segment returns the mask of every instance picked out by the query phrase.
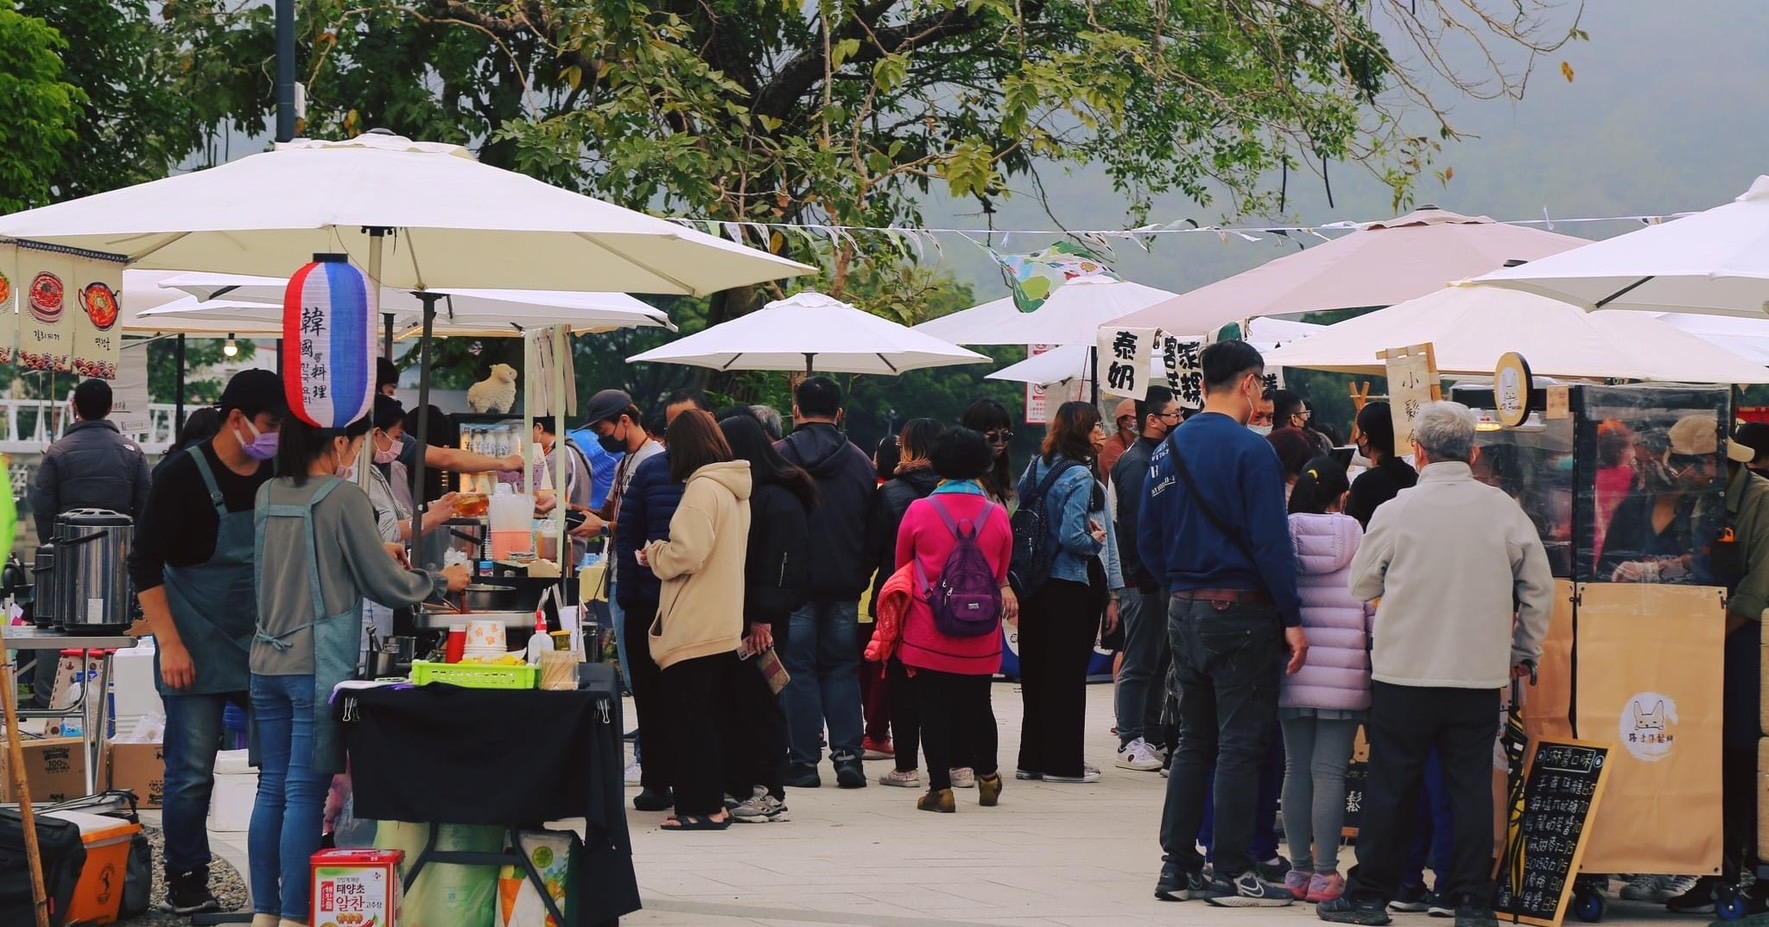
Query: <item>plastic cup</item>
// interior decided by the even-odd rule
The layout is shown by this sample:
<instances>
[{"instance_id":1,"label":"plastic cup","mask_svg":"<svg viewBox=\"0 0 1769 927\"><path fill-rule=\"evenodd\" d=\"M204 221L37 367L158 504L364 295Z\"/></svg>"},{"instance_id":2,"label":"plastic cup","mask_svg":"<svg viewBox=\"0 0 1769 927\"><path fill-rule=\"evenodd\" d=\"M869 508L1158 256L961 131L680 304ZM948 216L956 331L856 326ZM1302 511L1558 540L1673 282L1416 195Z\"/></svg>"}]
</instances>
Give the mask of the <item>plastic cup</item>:
<instances>
[{"instance_id":1,"label":"plastic cup","mask_svg":"<svg viewBox=\"0 0 1769 927\"><path fill-rule=\"evenodd\" d=\"M464 655L466 643L466 633L464 628L455 628L450 630L447 638L445 662L452 664L456 664L460 662Z\"/></svg>"}]
</instances>

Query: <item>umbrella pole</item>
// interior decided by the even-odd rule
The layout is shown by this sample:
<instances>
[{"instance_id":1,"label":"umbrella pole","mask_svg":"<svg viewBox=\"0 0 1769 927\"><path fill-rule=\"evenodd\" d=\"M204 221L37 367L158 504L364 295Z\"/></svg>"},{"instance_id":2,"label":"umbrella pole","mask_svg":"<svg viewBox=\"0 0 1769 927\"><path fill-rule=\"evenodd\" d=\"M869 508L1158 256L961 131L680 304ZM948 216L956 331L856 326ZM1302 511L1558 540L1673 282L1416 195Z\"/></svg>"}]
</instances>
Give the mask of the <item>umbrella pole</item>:
<instances>
[{"instance_id":1,"label":"umbrella pole","mask_svg":"<svg viewBox=\"0 0 1769 927\"><path fill-rule=\"evenodd\" d=\"M175 390L175 418L173 424L173 446L182 444L185 415L185 389L186 335L182 333L176 336L175 351L176 365L178 373Z\"/></svg>"},{"instance_id":2,"label":"umbrella pole","mask_svg":"<svg viewBox=\"0 0 1769 927\"><path fill-rule=\"evenodd\" d=\"M415 466L411 470L413 508L410 541L410 555L413 566L422 568L418 553L421 541L422 518L428 504L423 492L426 454L428 445L428 409L431 383L431 351L436 302L441 298L441 294L418 290L414 295L422 302L422 330L419 346L420 377L417 406L418 418L416 437L420 450Z\"/></svg>"},{"instance_id":3,"label":"umbrella pole","mask_svg":"<svg viewBox=\"0 0 1769 927\"><path fill-rule=\"evenodd\" d=\"M370 227L365 230L370 238L366 271L375 290L378 306L381 290L381 277L383 258L384 241L388 229L384 227ZM391 361L393 354L393 314L383 312L384 338L383 355Z\"/></svg>"},{"instance_id":4,"label":"umbrella pole","mask_svg":"<svg viewBox=\"0 0 1769 927\"><path fill-rule=\"evenodd\" d=\"M1099 373L1098 368L1099 360L1097 344L1089 347L1090 367L1090 396L1089 401L1097 405L1099 401Z\"/></svg>"}]
</instances>

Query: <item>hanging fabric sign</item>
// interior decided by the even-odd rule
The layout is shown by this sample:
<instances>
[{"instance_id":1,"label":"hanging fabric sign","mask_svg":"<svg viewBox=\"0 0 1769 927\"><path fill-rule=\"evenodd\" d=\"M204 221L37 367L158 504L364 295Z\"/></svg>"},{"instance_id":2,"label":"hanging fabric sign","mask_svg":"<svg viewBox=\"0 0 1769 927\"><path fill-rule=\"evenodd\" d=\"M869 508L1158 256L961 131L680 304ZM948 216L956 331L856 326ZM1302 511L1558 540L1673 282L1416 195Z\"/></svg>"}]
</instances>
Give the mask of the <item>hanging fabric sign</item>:
<instances>
[{"instance_id":1,"label":"hanging fabric sign","mask_svg":"<svg viewBox=\"0 0 1769 927\"><path fill-rule=\"evenodd\" d=\"M1100 390L1103 394L1121 396L1139 400L1145 398L1150 382L1151 364L1155 334L1154 329L1104 327L1099 330L1097 349L1098 377Z\"/></svg>"},{"instance_id":2,"label":"hanging fabric sign","mask_svg":"<svg viewBox=\"0 0 1769 927\"><path fill-rule=\"evenodd\" d=\"M67 315L71 330L71 370L79 376L113 380L117 377L121 346L120 317L123 262L83 256L74 259L74 277L69 282Z\"/></svg>"},{"instance_id":3,"label":"hanging fabric sign","mask_svg":"<svg viewBox=\"0 0 1769 927\"><path fill-rule=\"evenodd\" d=\"M0 364L12 364L16 352L19 326L16 315L20 309L17 298L21 290L16 284L18 269L17 255L18 249L15 245L0 246Z\"/></svg>"},{"instance_id":4,"label":"hanging fabric sign","mask_svg":"<svg viewBox=\"0 0 1769 927\"><path fill-rule=\"evenodd\" d=\"M1201 359L1202 343L1195 341L1183 341L1176 336L1157 333L1160 349L1160 361L1170 388L1184 409L1199 409L1203 407L1203 381Z\"/></svg>"},{"instance_id":5,"label":"hanging fabric sign","mask_svg":"<svg viewBox=\"0 0 1769 927\"><path fill-rule=\"evenodd\" d=\"M1029 425L1046 425L1048 421L1048 404L1046 387L1036 384L1028 383L1026 387L1025 406L1025 422ZM1028 357L1034 357L1047 352L1055 346L1046 344L1030 344L1028 348Z\"/></svg>"},{"instance_id":6,"label":"hanging fabric sign","mask_svg":"<svg viewBox=\"0 0 1769 927\"><path fill-rule=\"evenodd\" d=\"M71 369L72 334L71 321L66 318L71 304L77 312L77 285L72 284L75 259L59 249L42 249L21 241L17 247L18 329L19 344L16 364L20 370L66 372Z\"/></svg>"},{"instance_id":7,"label":"hanging fabric sign","mask_svg":"<svg viewBox=\"0 0 1769 927\"><path fill-rule=\"evenodd\" d=\"M374 395L377 292L366 274L348 263L346 255L317 254L314 261L292 275L285 293L283 323L283 362L285 389L291 412L309 424L323 428L340 428L361 418L369 409Z\"/></svg>"},{"instance_id":8,"label":"hanging fabric sign","mask_svg":"<svg viewBox=\"0 0 1769 927\"><path fill-rule=\"evenodd\" d=\"M993 255L1001 267L1005 281L1010 289L1017 309L1024 314L1036 311L1066 282L1083 277L1093 277L1108 280L1119 280L1118 276L1093 251L1072 242L1062 241L1036 252L1020 255Z\"/></svg>"}]
</instances>

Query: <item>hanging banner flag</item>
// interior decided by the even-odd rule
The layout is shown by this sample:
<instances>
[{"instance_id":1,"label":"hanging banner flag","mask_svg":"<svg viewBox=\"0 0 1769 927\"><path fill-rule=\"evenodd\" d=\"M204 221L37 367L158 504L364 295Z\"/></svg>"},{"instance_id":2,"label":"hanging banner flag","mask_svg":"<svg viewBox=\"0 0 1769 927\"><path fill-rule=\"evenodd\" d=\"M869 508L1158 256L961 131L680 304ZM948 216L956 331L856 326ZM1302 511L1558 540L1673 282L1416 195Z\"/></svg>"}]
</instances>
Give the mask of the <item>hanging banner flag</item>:
<instances>
[{"instance_id":1,"label":"hanging banner flag","mask_svg":"<svg viewBox=\"0 0 1769 927\"><path fill-rule=\"evenodd\" d=\"M120 320L123 261L98 259L94 256L79 256L74 259L74 276L70 282L66 315L71 332L71 369L76 375L111 380L117 376L121 344Z\"/></svg>"},{"instance_id":2,"label":"hanging banner flag","mask_svg":"<svg viewBox=\"0 0 1769 927\"><path fill-rule=\"evenodd\" d=\"M285 292L282 345L285 389L291 412L309 424L323 428L341 428L361 418L370 408L373 397L378 293L365 273L349 264L346 254L315 254L315 261L298 270L291 278Z\"/></svg>"},{"instance_id":3,"label":"hanging banner flag","mask_svg":"<svg viewBox=\"0 0 1769 927\"><path fill-rule=\"evenodd\" d=\"M1048 425L1047 388L1041 385L1028 383L1026 387L1025 410L1025 422L1029 425ZM1028 357L1034 357L1050 351L1054 346L1046 344L1030 344L1028 348Z\"/></svg>"},{"instance_id":4,"label":"hanging banner flag","mask_svg":"<svg viewBox=\"0 0 1769 927\"><path fill-rule=\"evenodd\" d=\"M17 276L17 247L13 245L0 246L0 364L12 364L16 353L19 326L15 315L19 310L17 298L20 291L14 282Z\"/></svg>"},{"instance_id":5,"label":"hanging banner flag","mask_svg":"<svg viewBox=\"0 0 1769 927\"><path fill-rule=\"evenodd\" d=\"M1157 339L1160 345L1160 361L1170 387L1183 409L1201 409L1204 401L1201 356L1203 344L1197 341L1185 341L1176 336L1157 333Z\"/></svg>"},{"instance_id":6,"label":"hanging banner flag","mask_svg":"<svg viewBox=\"0 0 1769 927\"><path fill-rule=\"evenodd\" d=\"M1011 291L1016 307L1022 314L1037 311L1065 282L1083 277L1090 277L1116 281L1120 278L1093 251L1072 242L1063 241L1031 254L1011 255L992 254L1003 270L1004 279Z\"/></svg>"},{"instance_id":7,"label":"hanging banner flag","mask_svg":"<svg viewBox=\"0 0 1769 927\"><path fill-rule=\"evenodd\" d=\"M1140 400L1145 398L1150 383L1151 363L1156 332L1152 329L1102 327L1099 332L1097 347L1098 379L1101 393Z\"/></svg>"},{"instance_id":8,"label":"hanging banner flag","mask_svg":"<svg viewBox=\"0 0 1769 927\"><path fill-rule=\"evenodd\" d=\"M19 343L16 366L22 370L64 373L70 371L73 340L72 323L66 317L71 305L78 312L77 284L73 284L75 259L61 249L48 249L20 241L17 245L18 329Z\"/></svg>"}]
</instances>

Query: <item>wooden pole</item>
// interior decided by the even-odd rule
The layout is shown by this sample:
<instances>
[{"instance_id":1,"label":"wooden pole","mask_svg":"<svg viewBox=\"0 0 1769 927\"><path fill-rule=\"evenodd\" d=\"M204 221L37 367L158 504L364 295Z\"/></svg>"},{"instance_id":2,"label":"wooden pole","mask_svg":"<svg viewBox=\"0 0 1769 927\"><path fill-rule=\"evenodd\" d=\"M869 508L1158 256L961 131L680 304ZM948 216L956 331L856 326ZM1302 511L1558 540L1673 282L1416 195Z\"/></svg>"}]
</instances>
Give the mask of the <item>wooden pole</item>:
<instances>
[{"instance_id":1,"label":"wooden pole","mask_svg":"<svg viewBox=\"0 0 1769 927\"><path fill-rule=\"evenodd\" d=\"M24 759L24 754L17 721L16 684L10 660L5 658L4 622L0 622L0 660L4 660L4 667L0 669L0 702L3 706L11 785L18 799L32 889L33 907L37 927L50 927L49 906L45 888L42 862Z\"/></svg>"}]
</instances>

